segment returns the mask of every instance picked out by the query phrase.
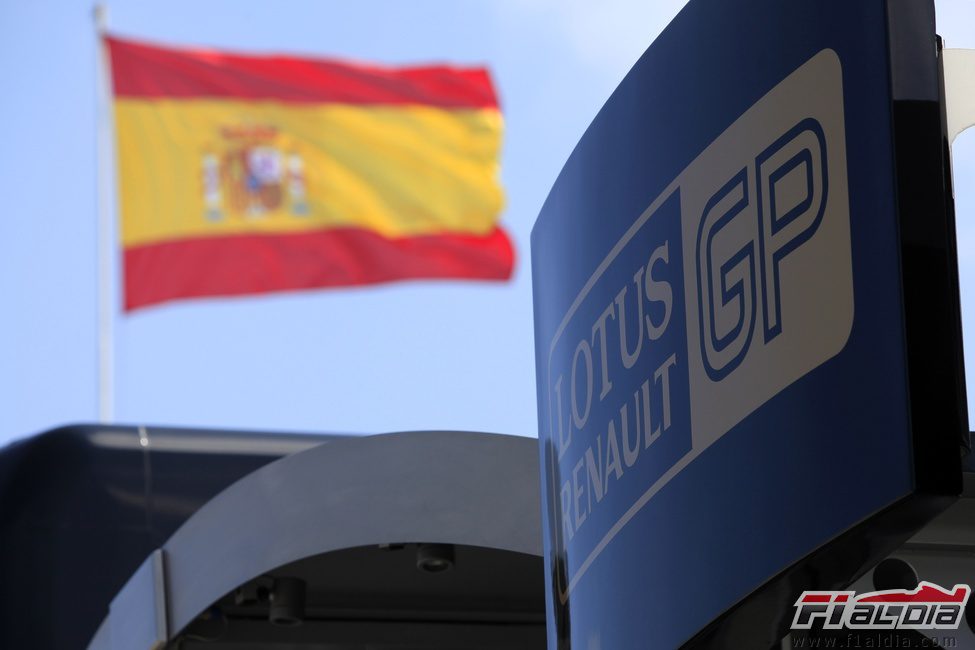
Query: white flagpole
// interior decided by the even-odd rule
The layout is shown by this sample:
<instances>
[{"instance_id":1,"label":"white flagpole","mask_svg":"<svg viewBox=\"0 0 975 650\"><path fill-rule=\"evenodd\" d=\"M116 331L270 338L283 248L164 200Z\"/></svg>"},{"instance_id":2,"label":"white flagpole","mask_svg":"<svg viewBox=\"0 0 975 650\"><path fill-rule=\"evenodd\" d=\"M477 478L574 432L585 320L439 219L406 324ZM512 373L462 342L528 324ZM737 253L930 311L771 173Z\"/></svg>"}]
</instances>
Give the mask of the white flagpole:
<instances>
[{"instance_id":1,"label":"white flagpole","mask_svg":"<svg viewBox=\"0 0 975 650\"><path fill-rule=\"evenodd\" d=\"M112 185L111 164L112 129L111 120L111 80L108 65L107 46L103 38L107 28L107 7L98 3L93 10L96 33L97 62L96 66L97 88L96 112L97 116L97 161L98 261L98 416L101 423L111 423L114 418L114 353L112 271L112 259L114 248L112 239L111 202Z\"/></svg>"}]
</instances>

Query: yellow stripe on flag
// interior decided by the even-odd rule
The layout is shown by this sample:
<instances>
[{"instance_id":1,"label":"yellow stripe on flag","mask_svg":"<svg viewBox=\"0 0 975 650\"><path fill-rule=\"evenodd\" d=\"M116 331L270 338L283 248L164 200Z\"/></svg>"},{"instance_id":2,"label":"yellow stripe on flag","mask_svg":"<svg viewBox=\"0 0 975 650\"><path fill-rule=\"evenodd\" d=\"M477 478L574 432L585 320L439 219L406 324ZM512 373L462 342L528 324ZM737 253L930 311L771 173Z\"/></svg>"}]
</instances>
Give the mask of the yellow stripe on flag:
<instances>
[{"instance_id":1,"label":"yellow stripe on flag","mask_svg":"<svg viewBox=\"0 0 975 650\"><path fill-rule=\"evenodd\" d=\"M127 246L190 238L252 233L293 233L341 227L362 227L392 238L448 232L482 235L493 231L504 200L497 176L503 118L496 109L447 109L415 105L379 106L328 104L296 104L227 100L182 100L117 98L115 105L121 198L121 240Z\"/></svg>"}]
</instances>

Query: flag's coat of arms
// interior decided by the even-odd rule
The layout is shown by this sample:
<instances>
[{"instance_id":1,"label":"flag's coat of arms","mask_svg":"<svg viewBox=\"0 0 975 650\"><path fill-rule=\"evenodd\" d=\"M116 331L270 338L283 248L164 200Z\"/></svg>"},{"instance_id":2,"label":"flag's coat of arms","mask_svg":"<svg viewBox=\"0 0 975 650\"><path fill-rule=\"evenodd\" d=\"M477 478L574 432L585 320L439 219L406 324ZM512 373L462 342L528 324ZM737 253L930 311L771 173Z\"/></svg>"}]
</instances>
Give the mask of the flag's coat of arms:
<instances>
[{"instance_id":1,"label":"flag's coat of arms","mask_svg":"<svg viewBox=\"0 0 975 650\"><path fill-rule=\"evenodd\" d=\"M315 287L357 285L413 278L508 279L514 260L510 242L497 223L504 199L497 178L502 123L494 89L485 69L440 66L392 69L313 59L247 56L207 51L177 50L108 38L114 90L120 193L120 231L125 263L125 307L131 309L184 297L242 294Z\"/></svg>"},{"instance_id":2,"label":"flag's coat of arms","mask_svg":"<svg viewBox=\"0 0 975 650\"><path fill-rule=\"evenodd\" d=\"M203 155L201 162L203 178L202 188L207 218L211 220L228 218L247 219L262 218L281 210L292 216L303 216L308 214L303 160L297 148L281 142L278 130L269 126L237 126L220 128L221 140Z\"/></svg>"}]
</instances>

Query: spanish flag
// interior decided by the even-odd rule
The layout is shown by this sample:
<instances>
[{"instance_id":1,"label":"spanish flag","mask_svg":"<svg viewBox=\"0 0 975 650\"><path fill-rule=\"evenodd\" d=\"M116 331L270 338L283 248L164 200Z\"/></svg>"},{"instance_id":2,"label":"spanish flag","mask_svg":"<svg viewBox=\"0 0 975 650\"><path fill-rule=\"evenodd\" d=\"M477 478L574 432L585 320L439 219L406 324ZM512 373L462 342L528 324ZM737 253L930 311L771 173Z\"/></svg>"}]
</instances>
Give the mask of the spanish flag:
<instances>
[{"instance_id":1,"label":"spanish flag","mask_svg":"<svg viewBox=\"0 0 975 650\"><path fill-rule=\"evenodd\" d=\"M509 239L497 223L504 199L498 181L502 118L487 70L444 66L391 68L281 56L249 56L202 50L177 50L107 37L114 95L120 204L120 238L124 250L125 308L130 310L179 298L249 294L316 287L349 286L419 278L509 279L514 255Z\"/></svg>"}]
</instances>

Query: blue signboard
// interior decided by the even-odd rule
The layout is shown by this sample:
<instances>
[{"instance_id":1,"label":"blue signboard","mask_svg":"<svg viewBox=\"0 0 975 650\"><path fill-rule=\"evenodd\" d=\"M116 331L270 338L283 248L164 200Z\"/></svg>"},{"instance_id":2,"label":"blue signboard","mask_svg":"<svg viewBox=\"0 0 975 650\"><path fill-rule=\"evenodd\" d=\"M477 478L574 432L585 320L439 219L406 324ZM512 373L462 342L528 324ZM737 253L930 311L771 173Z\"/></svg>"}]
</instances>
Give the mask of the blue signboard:
<instances>
[{"instance_id":1,"label":"blue signboard","mask_svg":"<svg viewBox=\"0 0 975 650\"><path fill-rule=\"evenodd\" d=\"M677 647L788 567L877 512L917 492L912 422L895 145L889 4L881 1L692 0L639 60L599 113L565 166L538 218L532 238L539 413L549 589L550 647L605 650Z\"/></svg>"}]
</instances>

